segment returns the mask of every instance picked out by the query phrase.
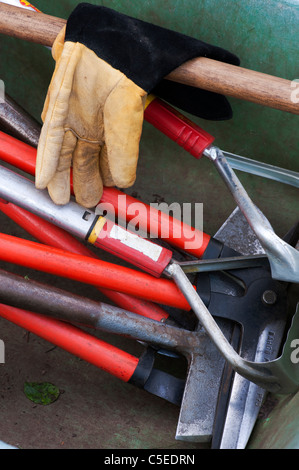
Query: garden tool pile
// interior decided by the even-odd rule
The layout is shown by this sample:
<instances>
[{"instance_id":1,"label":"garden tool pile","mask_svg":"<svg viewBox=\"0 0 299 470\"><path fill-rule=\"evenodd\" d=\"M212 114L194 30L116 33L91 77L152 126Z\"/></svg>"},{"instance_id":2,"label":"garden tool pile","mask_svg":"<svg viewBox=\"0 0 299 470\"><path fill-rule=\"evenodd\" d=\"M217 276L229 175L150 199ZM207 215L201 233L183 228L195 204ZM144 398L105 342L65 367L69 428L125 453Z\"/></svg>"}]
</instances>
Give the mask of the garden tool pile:
<instances>
[{"instance_id":1,"label":"garden tool pile","mask_svg":"<svg viewBox=\"0 0 299 470\"><path fill-rule=\"evenodd\" d=\"M299 187L298 173L228 153L216 147L212 136L156 96L149 94L144 114L146 120L196 158L207 157L215 166L238 207L213 237L202 232L126 194L126 203L120 207L117 200L125 194L116 188L104 187L103 194L97 205L91 208L78 204L73 197L66 204L56 205L45 189L37 189L32 180L36 170L36 149L41 127L8 96L0 111L0 158L4 163L0 168L0 209L38 241L31 241L0 233L0 260L96 286L111 301L113 305L93 301L41 283L25 279L0 269L0 316L29 330L119 378L181 407L175 439L196 442L209 442L212 448L245 448L261 407L268 392L286 394L297 392L299 385L299 368L291 359L292 343L299 331L299 311L288 313L288 291L291 285L299 282L299 222L281 239L277 236L266 217L255 205L234 172L235 168ZM144 346L144 353L138 358L104 342L82 329L82 325L138 340ZM172 362L184 355L188 365L185 379L178 378L156 367L156 357L160 354L169 355ZM147 237L131 232L126 228L132 217L128 210L129 204L138 204L142 209L138 224ZM121 264L104 261L100 258L102 250L126 262ZM155 241L150 236L153 219L157 230ZM86 246L86 242L100 249L97 255ZM284 109L287 105L272 102L272 106ZM164 226L169 228L167 236L162 236ZM197 241L186 248L186 241ZM298 107L289 111L299 113ZM9 13L10 6L2 10ZM47 15L42 15L45 25Z\"/></svg>"}]
</instances>

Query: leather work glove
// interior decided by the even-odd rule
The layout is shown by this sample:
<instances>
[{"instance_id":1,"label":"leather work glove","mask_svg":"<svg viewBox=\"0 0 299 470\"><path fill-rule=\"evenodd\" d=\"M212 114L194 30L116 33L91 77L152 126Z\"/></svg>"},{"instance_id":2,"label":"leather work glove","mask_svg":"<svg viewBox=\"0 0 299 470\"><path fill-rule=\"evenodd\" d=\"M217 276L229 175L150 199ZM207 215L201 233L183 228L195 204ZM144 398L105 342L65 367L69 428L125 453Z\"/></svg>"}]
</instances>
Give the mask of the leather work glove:
<instances>
[{"instance_id":1,"label":"leather work glove","mask_svg":"<svg viewBox=\"0 0 299 470\"><path fill-rule=\"evenodd\" d=\"M232 114L229 103L224 96L171 82L162 78L184 62L200 55L237 65L239 61L237 57L222 49L178 33L127 16L105 7L83 3L78 5L68 19L66 27L58 34L51 51L56 63L42 113L43 126L38 146L35 184L38 189L47 188L53 201L58 204L68 203L70 196L70 168L73 167L73 188L77 202L86 207L93 207L100 201L104 185L125 188L134 184L142 129L144 105L148 93L152 92L184 110L200 117L217 120L230 118Z\"/></svg>"}]
</instances>

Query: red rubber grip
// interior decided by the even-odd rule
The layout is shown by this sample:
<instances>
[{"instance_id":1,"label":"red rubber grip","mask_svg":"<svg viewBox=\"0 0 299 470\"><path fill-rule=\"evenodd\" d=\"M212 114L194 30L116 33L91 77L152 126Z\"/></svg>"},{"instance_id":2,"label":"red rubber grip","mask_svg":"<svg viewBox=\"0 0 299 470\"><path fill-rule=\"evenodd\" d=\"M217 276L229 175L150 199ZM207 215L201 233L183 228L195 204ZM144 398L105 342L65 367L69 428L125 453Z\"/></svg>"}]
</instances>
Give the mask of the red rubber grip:
<instances>
[{"instance_id":1,"label":"red rubber grip","mask_svg":"<svg viewBox=\"0 0 299 470\"><path fill-rule=\"evenodd\" d=\"M137 271L136 270L104 261L73 253L9 235L0 233L0 259L7 262L12 263L63 277L99 287L114 290L162 304L172 306L190 311L190 306L182 293L172 280L156 278L146 273Z\"/></svg>"},{"instance_id":2,"label":"red rubber grip","mask_svg":"<svg viewBox=\"0 0 299 470\"><path fill-rule=\"evenodd\" d=\"M9 202L0 199L0 210L4 213L35 238L44 244L86 256L98 258L91 250L74 237L64 230L37 216ZM163 321L170 315L157 304L122 293L108 289L98 288L104 295L122 308L157 321Z\"/></svg>"},{"instance_id":3,"label":"red rubber grip","mask_svg":"<svg viewBox=\"0 0 299 470\"><path fill-rule=\"evenodd\" d=\"M36 153L36 149L25 143L1 131L0 132L0 152L1 160L6 162L18 168L31 175L35 175Z\"/></svg>"},{"instance_id":4,"label":"red rubber grip","mask_svg":"<svg viewBox=\"0 0 299 470\"><path fill-rule=\"evenodd\" d=\"M31 312L2 304L0 304L0 317L4 318L58 346L65 350L126 382L131 378L138 364L139 359L87 333L75 326L61 321Z\"/></svg>"},{"instance_id":5,"label":"red rubber grip","mask_svg":"<svg viewBox=\"0 0 299 470\"><path fill-rule=\"evenodd\" d=\"M155 98L146 108L144 114L145 120L150 123L164 134L174 141L197 159L201 157L205 149L211 145L215 139L215 138L201 128L190 120L178 112L173 108L158 98Z\"/></svg>"},{"instance_id":6,"label":"red rubber grip","mask_svg":"<svg viewBox=\"0 0 299 470\"><path fill-rule=\"evenodd\" d=\"M107 251L143 270L151 274L156 277L160 277L164 270L171 260L172 256L172 252L165 248L155 244L150 241L139 236L115 224L106 218L105 224L98 237L93 243L96 246L102 248Z\"/></svg>"},{"instance_id":7,"label":"red rubber grip","mask_svg":"<svg viewBox=\"0 0 299 470\"><path fill-rule=\"evenodd\" d=\"M162 239L166 241L173 246L185 251L193 255L198 258L202 257L210 241L211 236L187 224L182 221L172 217L168 214L161 211L152 206L147 204L127 194L125 195L115 188L107 186L104 190L100 203L107 206L112 205L116 215L121 219L130 222L137 214L139 227L142 231L149 233L155 232L153 236ZM164 230L165 226L167 230Z\"/></svg>"},{"instance_id":8,"label":"red rubber grip","mask_svg":"<svg viewBox=\"0 0 299 470\"><path fill-rule=\"evenodd\" d=\"M151 220L158 229L157 237L160 237L163 232L163 225L169 227L169 236L163 235L163 239L167 241L172 245L178 248L186 251L199 258L202 256L210 239L210 236L198 230L193 228L174 218L145 204L129 195L126 195L126 201L125 205L118 200L118 196L123 196L125 194L115 188L104 187L103 195L100 202L114 205L115 214L124 220L130 221L136 214L129 215L128 206L134 207L134 203L143 204L146 213L146 217L142 217L143 211L139 215L140 230L150 233ZM35 172L36 153L36 149L0 131L0 159L34 176ZM175 234L180 233L179 237ZM192 247L189 246L192 241Z\"/></svg>"}]
</instances>

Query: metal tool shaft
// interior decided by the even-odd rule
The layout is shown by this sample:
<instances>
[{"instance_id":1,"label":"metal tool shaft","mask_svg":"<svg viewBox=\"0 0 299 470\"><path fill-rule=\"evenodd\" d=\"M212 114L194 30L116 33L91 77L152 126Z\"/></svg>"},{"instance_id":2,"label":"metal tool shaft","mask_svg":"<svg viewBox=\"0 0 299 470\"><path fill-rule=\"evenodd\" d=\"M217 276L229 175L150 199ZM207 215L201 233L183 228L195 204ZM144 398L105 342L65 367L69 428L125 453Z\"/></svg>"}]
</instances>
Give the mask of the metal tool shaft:
<instances>
[{"instance_id":1,"label":"metal tool shaft","mask_svg":"<svg viewBox=\"0 0 299 470\"><path fill-rule=\"evenodd\" d=\"M236 256L232 257L211 259L206 259L177 262L185 273L200 272L209 272L223 270L228 270L248 268L252 267L269 266L268 257L265 255L260 254L258 255Z\"/></svg>"},{"instance_id":2,"label":"metal tool shaft","mask_svg":"<svg viewBox=\"0 0 299 470\"><path fill-rule=\"evenodd\" d=\"M272 180L299 188L299 173L291 170L289 170L272 165L261 162L242 156L228 152L222 151L228 162L231 168Z\"/></svg>"},{"instance_id":3,"label":"metal tool shaft","mask_svg":"<svg viewBox=\"0 0 299 470\"><path fill-rule=\"evenodd\" d=\"M254 204L225 158L221 150L214 146L208 148L204 151L204 155L210 159L216 167L219 173L229 189L239 207L264 249L269 259L273 279L289 282L299 283L299 252L281 239L276 235L267 219Z\"/></svg>"},{"instance_id":4,"label":"metal tool shaft","mask_svg":"<svg viewBox=\"0 0 299 470\"><path fill-rule=\"evenodd\" d=\"M41 125L8 95L5 92L4 102L0 103L0 130L1 130L18 139L34 147L37 147L41 128Z\"/></svg>"},{"instance_id":5,"label":"metal tool shaft","mask_svg":"<svg viewBox=\"0 0 299 470\"><path fill-rule=\"evenodd\" d=\"M71 201L68 205L61 206L53 204L46 190L42 191L36 189L32 181L21 176L0 165L0 197L9 201L24 208L57 225L61 228L69 230L74 235L84 239L92 220L87 216L92 214L91 212ZM20 195L20 183L23 187Z\"/></svg>"},{"instance_id":6,"label":"metal tool shaft","mask_svg":"<svg viewBox=\"0 0 299 470\"><path fill-rule=\"evenodd\" d=\"M5 102L0 105L0 129L20 140L29 144L34 147L38 146L39 137L42 125L31 116L7 94L5 94ZM231 168L269 179L299 188L299 173L272 165L239 155L224 151L223 153L231 167ZM145 115L145 120L149 119L148 118L149 109Z\"/></svg>"},{"instance_id":7,"label":"metal tool shaft","mask_svg":"<svg viewBox=\"0 0 299 470\"><path fill-rule=\"evenodd\" d=\"M93 327L104 331L121 335L149 343L163 346L172 350L188 351L199 344L196 338L192 333L182 329L149 319L125 310L102 302L98 302L70 293L58 288L40 283L36 281L26 279L14 274L0 270L0 301L14 307L23 308L40 313L69 322Z\"/></svg>"},{"instance_id":8,"label":"metal tool shaft","mask_svg":"<svg viewBox=\"0 0 299 470\"><path fill-rule=\"evenodd\" d=\"M208 334L223 356L232 366L235 370L245 377L272 391L280 391L282 394L285 389L289 394L289 386L293 391L294 384L281 381L277 381L276 377L269 368L267 363L260 363L258 364L247 361L240 357L231 346L196 292L180 266L172 262L165 268L164 273L169 276L174 280ZM15 173L0 167L0 192L1 196L17 204L21 201L15 201L13 188L10 185L10 178L5 176ZM32 182L28 181L28 194L24 192L24 198L21 202L22 206L32 210L31 204L30 187L32 188L33 194L32 202L36 205L36 200L43 196L51 207L55 206L49 198L46 192L39 191L34 188ZM84 213L82 217L82 209L79 205L81 224L84 224L85 220ZM72 219L76 228L76 221L78 214L75 209ZM50 220L47 211L47 203L44 207L46 220ZM56 206L54 210L61 211L65 210L65 206ZM148 341L148 338L141 338L142 341ZM62 221L62 216L58 218ZM52 210L50 207L50 215ZM39 215L42 216L39 210Z\"/></svg>"}]
</instances>

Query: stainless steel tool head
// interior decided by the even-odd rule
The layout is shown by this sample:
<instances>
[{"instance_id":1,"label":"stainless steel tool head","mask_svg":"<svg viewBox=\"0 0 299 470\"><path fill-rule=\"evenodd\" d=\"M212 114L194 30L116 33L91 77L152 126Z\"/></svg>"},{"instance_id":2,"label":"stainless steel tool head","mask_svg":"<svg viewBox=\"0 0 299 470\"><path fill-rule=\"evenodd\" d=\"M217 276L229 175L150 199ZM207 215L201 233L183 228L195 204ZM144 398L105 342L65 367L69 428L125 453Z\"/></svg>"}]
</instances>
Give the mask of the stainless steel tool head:
<instances>
[{"instance_id":1,"label":"stainless steel tool head","mask_svg":"<svg viewBox=\"0 0 299 470\"><path fill-rule=\"evenodd\" d=\"M224 449L244 449L248 442L259 412L266 395L266 391L254 383L250 382L240 375L235 373L229 405L223 426L223 430L219 440L217 448ZM285 368L283 376L280 380L285 381L285 374L289 374L291 380L295 383L299 384L298 369L298 350L294 346L294 334L296 337L299 327L299 304L292 321L293 325L289 332L282 354L278 359L272 361L270 367L273 368L273 374L279 375L281 370ZM269 337L264 335L260 340L255 359L256 362L263 360L265 353L269 348ZM293 361L289 359L293 353ZM270 345L272 339L270 337Z\"/></svg>"},{"instance_id":2,"label":"stainless steel tool head","mask_svg":"<svg viewBox=\"0 0 299 470\"><path fill-rule=\"evenodd\" d=\"M205 353L197 360L199 381L196 395L191 387L186 387L177 428L176 438L180 440L195 440L199 442L211 442L212 448L237 448L244 448L252 431L260 408L267 392L265 390L236 373L232 369L225 361L211 340L205 340ZM218 273L213 270L230 269L231 265L226 263L227 258L220 258L210 263L210 259L198 261L205 262L202 270L202 264L195 271L204 272L198 278L198 291L208 307L211 314L216 314L216 320L225 336L240 353L239 347L242 336L242 329L237 326L244 321L246 330L253 329L247 333L247 347L241 352L256 361L262 361L266 354L269 360L269 351L276 358L284 330L286 318L286 302L276 306L272 304L264 305L262 297L264 291L255 288L255 282L259 285L259 278L268 283L265 290L276 289L277 281L272 280L269 271L269 262L259 264L266 269L244 269L244 263L239 261L233 267L241 270L234 273L240 277L234 280L222 273ZM213 237L228 248L246 255L256 255L257 259L265 260L264 250L238 207L237 207ZM256 309L260 308L260 318L251 314L251 303ZM191 266L184 262L180 264L186 272L194 272ZM268 332L271 331L271 350L269 350ZM225 249L225 255L229 254L229 249ZM248 266L257 267L255 263ZM240 274L243 278L241 286ZM217 314L223 317L217 319ZM197 365L193 362L193 368Z\"/></svg>"},{"instance_id":3,"label":"stainless steel tool head","mask_svg":"<svg viewBox=\"0 0 299 470\"><path fill-rule=\"evenodd\" d=\"M201 354L192 354L189 364L185 387L182 400L176 432L176 439L184 441L207 443L211 442L222 372L225 365L225 361L202 327L199 324L196 330L201 337L201 342L203 350ZM230 340L232 332L232 323L219 318L218 323L226 338Z\"/></svg>"}]
</instances>

